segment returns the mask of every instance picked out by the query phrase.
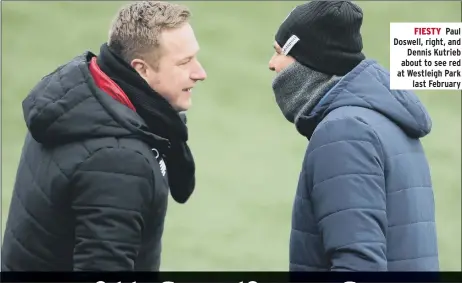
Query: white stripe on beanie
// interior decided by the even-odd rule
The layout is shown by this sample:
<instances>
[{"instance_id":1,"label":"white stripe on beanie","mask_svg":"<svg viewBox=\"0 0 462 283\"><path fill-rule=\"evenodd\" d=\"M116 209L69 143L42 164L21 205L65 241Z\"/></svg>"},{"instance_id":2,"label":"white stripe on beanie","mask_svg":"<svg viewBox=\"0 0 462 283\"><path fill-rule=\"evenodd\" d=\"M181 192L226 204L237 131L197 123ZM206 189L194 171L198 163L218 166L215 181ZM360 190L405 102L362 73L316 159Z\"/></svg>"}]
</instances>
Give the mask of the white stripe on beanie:
<instances>
[{"instance_id":1,"label":"white stripe on beanie","mask_svg":"<svg viewBox=\"0 0 462 283\"><path fill-rule=\"evenodd\" d=\"M286 42L282 48L282 53L287 56L290 51L294 46L300 39L295 35L292 35Z\"/></svg>"}]
</instances>

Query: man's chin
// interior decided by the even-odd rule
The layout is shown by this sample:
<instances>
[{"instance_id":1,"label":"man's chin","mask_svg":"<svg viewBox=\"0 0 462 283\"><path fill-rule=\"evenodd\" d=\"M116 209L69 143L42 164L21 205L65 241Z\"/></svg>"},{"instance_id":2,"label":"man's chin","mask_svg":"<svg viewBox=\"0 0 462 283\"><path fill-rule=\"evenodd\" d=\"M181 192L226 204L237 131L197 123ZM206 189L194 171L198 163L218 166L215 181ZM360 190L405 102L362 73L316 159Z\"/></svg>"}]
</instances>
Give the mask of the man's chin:
<instances>
[{"instance_id":1,"label":"man's chin","mask_svg":"<svg viewBox=\"0 0 462 283\"><path fill-rule=\"evenodd\" d=\"M178 104L173 108L178 112L185 112L190 109L190 108L192 104L190 101L187 102L179 104Z\"/></svg>"}]
</instances>

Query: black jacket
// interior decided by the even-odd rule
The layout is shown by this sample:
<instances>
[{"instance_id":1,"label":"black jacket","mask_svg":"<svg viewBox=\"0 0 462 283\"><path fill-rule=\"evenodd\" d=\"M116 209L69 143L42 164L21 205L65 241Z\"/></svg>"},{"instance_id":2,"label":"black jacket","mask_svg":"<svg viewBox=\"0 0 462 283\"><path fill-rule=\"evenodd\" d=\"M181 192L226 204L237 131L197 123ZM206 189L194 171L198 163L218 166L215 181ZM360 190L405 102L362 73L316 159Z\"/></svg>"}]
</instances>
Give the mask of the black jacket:
<instances>
[{"instance_id":1,"label":"black jacket","mask_svg":"<svg viewBox=\"0 0 462 283\"><path fill-rule=\"evenodd\" d=\"M151 133L138 114L115 100L96 86L88 69L88 62L93 55L89 52L75 58L42 79L23 102L25 120L29 131L24 144L11 201L2 250L2 271L73 271L158 270L160 265L161 241L169 191L167 173L159 149L167 146L165 140Z\"/></svg>"}]
</instances>

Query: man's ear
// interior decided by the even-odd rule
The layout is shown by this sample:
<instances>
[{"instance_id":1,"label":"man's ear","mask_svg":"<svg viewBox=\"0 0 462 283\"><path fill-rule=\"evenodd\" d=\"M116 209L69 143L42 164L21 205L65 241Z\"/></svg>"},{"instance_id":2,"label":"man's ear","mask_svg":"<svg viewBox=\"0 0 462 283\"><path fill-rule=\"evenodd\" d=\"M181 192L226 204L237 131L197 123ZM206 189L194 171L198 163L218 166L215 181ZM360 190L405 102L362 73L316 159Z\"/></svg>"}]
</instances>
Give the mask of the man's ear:
<instances>
[{"instance_id":1,"label":"man's ear","mask_svg":"<svg viewBox=\"0 0 462 283\"><path fill-rule=\"evenodd\" d=\"M140 59L133 59L130 64L132 68L136 70L140 76L146 79L147 78L148 66L145 61L144 61Z\"/></svg>"}]
</instances>

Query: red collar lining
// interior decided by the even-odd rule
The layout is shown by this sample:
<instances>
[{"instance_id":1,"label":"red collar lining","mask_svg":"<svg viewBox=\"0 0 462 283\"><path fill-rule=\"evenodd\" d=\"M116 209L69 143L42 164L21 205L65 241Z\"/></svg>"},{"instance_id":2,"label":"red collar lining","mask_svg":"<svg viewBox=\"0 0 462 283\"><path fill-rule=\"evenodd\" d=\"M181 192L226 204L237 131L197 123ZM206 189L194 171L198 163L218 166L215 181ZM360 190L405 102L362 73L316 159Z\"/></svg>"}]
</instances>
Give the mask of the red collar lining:
<instances>
[{"instance_id":1,"label":"red collar lining","mask_svg":"<svg viewBox=\"0 0 462 283\"><path fill-rule=\"evenodd\" d=\"M89 65L89 69L97 86L116 100L128 107L134 111L137 111L131 102L128 97L120 87L101 70L97 64L96 57L93 57Z\"/></svg>"}]
</instances>

